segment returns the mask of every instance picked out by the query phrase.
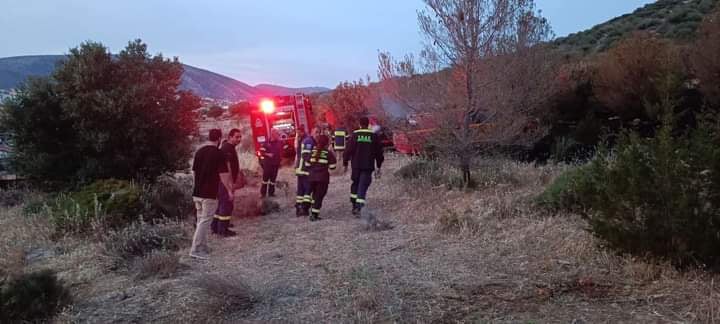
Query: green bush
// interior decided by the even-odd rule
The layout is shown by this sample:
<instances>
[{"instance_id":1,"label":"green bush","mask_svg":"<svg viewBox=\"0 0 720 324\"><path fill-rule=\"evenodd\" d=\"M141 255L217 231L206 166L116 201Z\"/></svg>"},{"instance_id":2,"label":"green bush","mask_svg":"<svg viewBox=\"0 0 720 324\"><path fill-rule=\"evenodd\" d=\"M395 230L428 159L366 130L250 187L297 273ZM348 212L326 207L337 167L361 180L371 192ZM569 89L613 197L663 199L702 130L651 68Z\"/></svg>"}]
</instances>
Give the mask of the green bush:
<instances>
[{"instance_id":1,"label":"green bush","mask_svg":"<svg viewBox=\"0 0 720 324\"><path fill-rule=\"evenodd\" d=\"M699 127L692 135L672 137L672 117L666 116L656 137L648 139L632 134L622 136L616 148L610 153L601 152L588 168L589 177L593 179L593 186L580 187L577 192L579 201L590 208L588 216L592 232L604 241L606 245L621 252L667 260L680 267L697 266L720 269L720 188L720 147L716 144L719 138L714 130L706 126Z\"/></svg>"},{"instance_id":2,"label":"green bush","mask_svg":"<svg viewBox=\"0 0 720 324\"><path fill-rule=\"evenodd\" d=\"M53 199L41 194L36 195L30 195L24 203L22 207L22 211L24 215L35 215L40 213L45 210L45 205Z\"/></svg>"},{"instance_id":3,"label":"green bush","mask_svg":"<svg viewBox=\"0 0 720 324\"><path fill-rule=\"evenodd\" d=\"M70 294L68 289L60 282L52 271L45 270L43 271L26 274L13 278L6 278L0 281L0 323L37 322L48 319L59 311L66 305L70 303Z\"/></svg>"},{"instance_id":4,"label":"green bush","mask_svg":"<svg viewBox=\"0 0 720 324\"><path fill-rule=\"evenodd\" d=\"M45 207L50 216L51 222L57 233L84 233L90 231L95 226L101 226L105 228L115 228L120 227L138 219L143 208L141 197L142 191L140 187L129 181L111 179L107 180L99 180L82 188L78 191L59 195Z\"/></svg>"},{"instance_id":5,"label":"green bush","mask_svg":"<svg viewBox=\"0 0 720 324\"><path fill-rule=\"evenodd\" d=\"M192 147L190 136L197 130L196 110L200 105L199 98L190 92L178 89L183 73L183 66L179 61L148 53L146 44L136 39L115 55L100 43L86 42L71 50L49 77L30 80L18 88L17 94L4 103L5 108L0 116L1 131L13 134L14 149L10 157L13 168L29 179L45 184L89 183L97 179L113 178L150 180L167 171L173 171L186 166Z\"/></svg>"},{"instance_id":6,"label":"green bush","mask_svg":"<svg viewBox=\"0 0 720 324\"><path fill-rule=\"evenodd\" d=\"M593 181L590 171L590 165L584 165L566 171L558 176L535 200L536 204L550 211L558 211L562 210L569 211L583 211L583 204L580 195L581 192L586 192L588 188L593 187Z\"/></svg>"},{"instance_id":7,"label":"green bush","mask_svg":"<svg viewBox=\"0 0 720 324\"><path fill-rule=\"evenodd\" d=\"M177 251L186 243L187 239L184 232L178 223L171 222L155 224L151 224L142 222L136 222L124 228L110 232L105 239L103 243L103 254L109 258L111 262L111 268L116 269L132 265L136 258L146 257L156 251Z\"/></svg>"},{"instance_id":8,"label":"green bush","mask_svg":"<svg viewBox=\"0 0 720 324\"><path fill-rule=\"evenodd\" d=\"M195 207L192 198L192 177L180 178L176 178L166 175L163 176L158 177L152 185L146 186L143 190L142 198L143 202L145 219L148 220L160 218L184 219L195 211Z\"/></svg>"}]
</instances>

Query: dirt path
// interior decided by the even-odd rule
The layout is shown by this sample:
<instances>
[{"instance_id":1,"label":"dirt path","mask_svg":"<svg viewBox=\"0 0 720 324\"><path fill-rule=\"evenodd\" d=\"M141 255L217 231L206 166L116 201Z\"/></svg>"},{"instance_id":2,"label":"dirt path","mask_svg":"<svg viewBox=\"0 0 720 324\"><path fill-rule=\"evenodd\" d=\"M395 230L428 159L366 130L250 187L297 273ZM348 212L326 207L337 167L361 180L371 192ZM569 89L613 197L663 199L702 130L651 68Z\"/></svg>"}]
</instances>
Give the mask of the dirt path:
<instances>
[{"instance_id":1,"label":"dirt path","mask_svg":"<svg viewBox=\"0 0 720 324\"><path fill-rule=\"evenodd\" d=\"M346 321L358 316L375 319L382 307L370 292L354 291L385 284L384 274L396 267L392 263L384 264L387 253L402 246L409 238L402 225L387 231L367 231L360 220L351 215L349 199L349 174L343 175L339 172L332 177L330 189L321 212L322 221L310 222L307 217L295 217L294 212L294 191L295 179L287 168L282 170L278 180L287 182L290 188L286 192L279 190L276 200L281 206L280 212L264 216L234 219L235 229L239 235L233 238L213 240L212 261L205 263L190 260L192 267L203 271L235 274L262 296L259 305L244 319L253 320L275 320L295 322L310 322L334 320ZM379 207L391 202L391 198L379 191L390 178L376 179L370 191L369 200L373 210L380 211ZM256 186L240 191L241 200L247 200L259 195ZM368 314L354 314L358 301ZM356 293L362 293L373 300L357 300Z\"/></svg>"},{"instance_id":2,"label":"dirt path","mask_svg":"<svg viewBox=\"0 0 720 324\"><path fill-rule=\"evenodd\" d=\"M258 300L251 309L229 315L229 322L346 323L408 322L419 323L494 322L562 322L566 323L629 322L663 322L686 321L700 315L692 313L692 299L698 300L697 290L703 283L690 283L693 279L677 277L672 278L657 267L629 263L600 252L581 224L567 217L531 217L532 212L501 201L505 197L516 199L524 194L522 190L493 187L488 191L470 195L438 188L424 193L402 184L390 173L402 163L397 158L389 157L384 178L374 181L369 193L369 207L383 220L391 222L395 228L382 231L369 231L350 214L348 174L332 176L330 189L321 213L324 220L314 223L294 215L294 180L288 169L281 171L280 180L290 183L287 195L279 191L280 212L265 216L234 219L237 237L211 240L212 260L204 262L183 258L191 273L216 274L242 282L253 290ZM447 208L471 210L477 222L471 235L440 233L435 226ZM257 187L241 191L240 200L258 196Z\"/></svg>"}]
</instances>

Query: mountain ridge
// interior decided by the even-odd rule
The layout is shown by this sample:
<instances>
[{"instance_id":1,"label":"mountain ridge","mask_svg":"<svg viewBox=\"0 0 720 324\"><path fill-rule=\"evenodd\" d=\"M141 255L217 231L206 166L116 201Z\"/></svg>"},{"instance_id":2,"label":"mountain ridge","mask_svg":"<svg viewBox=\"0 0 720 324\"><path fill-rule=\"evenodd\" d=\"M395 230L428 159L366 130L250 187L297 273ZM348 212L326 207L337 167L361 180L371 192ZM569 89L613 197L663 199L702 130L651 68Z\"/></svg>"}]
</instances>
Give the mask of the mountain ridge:
<instances>
[{"instance_id":1,"label":"mountain ridge","mask_svg":"<svg viewBox=\"0 0 720 324\"><path fill-rule=\"evenodd\" d=\"M191 91L200 97L231 101L250 100L261 96L286 95L301 92L309 94L331 90L323 87L310 87L296 88L267 84L260 84L253 86L213 71L189 65L183 64L184 71L180 88ZM44 77L50 75L58 63L66 55L25 55L0 58L0 89L7 90L15 88L29 77L34 76Z\"/></svg>"}]
</instances>

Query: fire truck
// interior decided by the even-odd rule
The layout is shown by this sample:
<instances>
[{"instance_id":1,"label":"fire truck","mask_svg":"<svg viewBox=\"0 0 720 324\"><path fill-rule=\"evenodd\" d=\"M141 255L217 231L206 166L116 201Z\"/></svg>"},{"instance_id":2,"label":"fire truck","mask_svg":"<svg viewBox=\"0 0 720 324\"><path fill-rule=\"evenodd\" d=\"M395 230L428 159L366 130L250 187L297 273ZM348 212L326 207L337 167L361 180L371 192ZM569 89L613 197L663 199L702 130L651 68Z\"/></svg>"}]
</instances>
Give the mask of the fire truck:
<instances>
[{"instance_id":1,"label":"fire truck","mask_svg":"<svg viewBox=\"0 0 720 324\"><path fill-rule=\"evenodd\" d=\"M254 146L256 154L259 158L261 145L270 139L270 132L273 128L279 132L281 140L286 142L288 146L284 153L284 158L294 158L295 154L295 135L297 129L304 129L308 135L313 128L315 123L312 111L312 105L308 96L298 92L297 94L288 96L277 96L269 98L264 98L258 101L252 108L250 112L250 122Z\"/></svg>"}]
</instances>

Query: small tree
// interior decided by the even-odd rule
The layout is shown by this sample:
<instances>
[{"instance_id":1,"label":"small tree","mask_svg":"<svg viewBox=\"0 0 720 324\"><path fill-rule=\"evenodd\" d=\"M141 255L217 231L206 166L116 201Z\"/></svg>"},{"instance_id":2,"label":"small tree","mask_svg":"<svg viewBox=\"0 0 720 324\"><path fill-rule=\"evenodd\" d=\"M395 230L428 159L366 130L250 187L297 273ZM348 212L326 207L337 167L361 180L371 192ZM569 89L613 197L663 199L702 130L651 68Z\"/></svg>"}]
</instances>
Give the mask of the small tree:
<instances>
[{"instance_id":1,"label":"small tree","mask_svg":"<svg viewBox=\"0 0 720 324\"><path fill-rule=\"evenodd\" d=\"M236 116L245 115L249 115L251 110L251 106L249 102L247 101L240 101L230 106L228 109L231 115Z\"/></svg>"},{"instance_id":2,"label":"small tree","mask_svg":"<svg viewBox=\"0 0 720 324\"><path fill-rule=\"evenodd\" d=\"M207 113L207 116L211 118L216 118L220 117L224 113L224 109L219 106L215 105L211 107L210 107Z\"/></svg>"},{"instance_id":3,"label":"small tree","mask_svg":"<svg viewBox=\"0 0 720 324\"><path fill-rule=\"evenodd\" d=\"M700 27L697 40L692 47L690 52L691 64L694 73L699 80L700 88L709 103L717 108L720 108L720 56L716 54L720 52L720 8L705 19Z\"/></svg>"},{"instance_id":4,"label":"small tree","mask_svg":"<svg viewBox=\"0 0 720 324\"><path fill-rule=\"evenodd\" d=\"M525 85L512 88L496 88L498 81L519 85L523 79L527 80L529 75L522 75L534 69L524 67L539 66L540 60L535 60L533 64L525 65L515 73L506 76L507 68L512 68L514 63L525 62L531 52L524 51L551 37L551 32L547 21L536 13L533 0L424 0L427 9L418 13L420 28L427 40L426 48L421 54L423 71L430 74L416 77L412 56L394 64L388 55L380 53L380 79L390 86L393 79L398 78L402 81L415 82L420 93L432 93L435 98L429 105L424 105L437 120L442 120L444 125L435 136L436 147L445 151L443 155L455 162L462 172L464 182L469 185L471 163L479 153L480 139L487 136L489 128L472 126L480 121L487 122L494 131L507 130L502 123L521 120L510 111L522 112L519 108L528 101L523 99L502 106L497 103L508 103L507 98L517 98L521 90L531 88ZM517 55L518 62L513 62L510 55ZM532 72L531 77L545 74ZM395 87L398 94L404 91L399 87ZM407 101L412 108L420 106Z\"/></svg>"},{"instance_id":5,"label":"small tree","mask_svg":"<svg viewBox=\"0 0 720 324\"><path fill-rule=\"evenodd\" d=\"M183 70L178 60L167 60L161 55L149 56L146 45L136 39L115 57L100 43L87 42L72 50L49 78L28 82L9 103L0 122L2 128L14 134L16 141L14 163L20 172L36 180L47 181L75 181L88 182L97 178L151 179L164 172L183 168L187 162L191 148L189 136L196 130L196 110L199 106L199 99L190 93L178 90Z\"/></svg>"},{"instance_id":6,"label":"small tree","mask_svg":"<svg viewBox=\"0 0 720 324\"><path fill-rule=\"evenodd\" d=\"M333 90L332 95L331 107L335 114L337 121L346 125L346 127L351 127L356 124L358 116L369 113L367 102L370 97L370 89L362 80L351 82L342 82Z\"/></svg>"},{"instance_id":7,"label":"small tree","mask_svg":"<svg viewBox=\"0 0 720 324\"><path fill-rule=\"evenodd\" d=\"M683 77L684 70L678 49L668 41L656 38L646 33L638 33L621 41L607 52L598 58L597 69L594 79L594 89L598 99L608 108L616 114L624 121L631 121L637 118L644 121L660 122L661 118L661 112L652 110L661 99L662 95L658 90L660 82L664 82L664 77L671 74ZM683 83L678 83L677 87L669 90L676 96Z\"/></svg>"}]
</instances>

